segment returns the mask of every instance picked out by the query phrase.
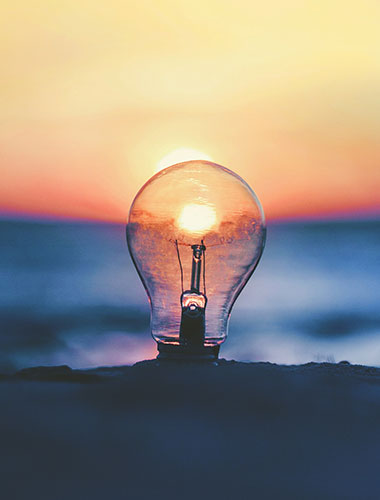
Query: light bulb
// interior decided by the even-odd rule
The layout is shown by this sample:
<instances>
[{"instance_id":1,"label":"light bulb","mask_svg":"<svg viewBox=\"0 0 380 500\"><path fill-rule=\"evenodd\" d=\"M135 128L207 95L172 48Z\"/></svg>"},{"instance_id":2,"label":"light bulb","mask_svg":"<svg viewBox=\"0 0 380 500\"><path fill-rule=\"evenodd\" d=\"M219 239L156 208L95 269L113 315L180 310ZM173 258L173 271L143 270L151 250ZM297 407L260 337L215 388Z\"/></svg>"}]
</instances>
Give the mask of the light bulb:
<instances>
[{"instance_id":1,"label":"light bulb","mask_svg":"<svg viewBox=\"0 0 380 500\"><path fill-rule=\"evenodd\" d=\"M230 314L234 303L256 267L263 251L266 231L263 210L257 197L245 181L229 169L207 161L189 161L168 167L155 175L140 189L131 206L127 228L127 238L130 254L148 295L151 307L151 332L158 345L159 357L217 357L220 345L226 339Z\"/></svg>"}]
</instances>

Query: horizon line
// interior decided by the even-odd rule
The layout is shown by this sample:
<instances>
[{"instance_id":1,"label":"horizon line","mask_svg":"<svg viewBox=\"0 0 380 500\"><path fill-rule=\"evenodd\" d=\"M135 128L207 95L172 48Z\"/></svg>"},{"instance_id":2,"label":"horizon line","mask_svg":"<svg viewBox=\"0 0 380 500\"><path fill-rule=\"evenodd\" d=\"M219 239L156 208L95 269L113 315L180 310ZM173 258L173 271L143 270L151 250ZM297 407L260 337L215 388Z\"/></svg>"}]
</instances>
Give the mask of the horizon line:
<instances>
[{"instance_id":1,"label":"horizon line","mask_svg":"<svg viewBox=\"0 0 380 500\"><path fill-rule=\"evenodd\" d=\"M266 217L266 224L309 222L328 222L351 221L373 221L380 220L380 209L374 209L372 210L364 210L341 212L337 212L317 214L307 214L288 216ZM53 223L75 223L98 224L120 225L127 224L127 214L124 221L117 219L85 218L85 217L68 216L57 214L47 214L12 211L2 211L0 208L0 221L7 221Z\"/></svg>"}]
</instances>

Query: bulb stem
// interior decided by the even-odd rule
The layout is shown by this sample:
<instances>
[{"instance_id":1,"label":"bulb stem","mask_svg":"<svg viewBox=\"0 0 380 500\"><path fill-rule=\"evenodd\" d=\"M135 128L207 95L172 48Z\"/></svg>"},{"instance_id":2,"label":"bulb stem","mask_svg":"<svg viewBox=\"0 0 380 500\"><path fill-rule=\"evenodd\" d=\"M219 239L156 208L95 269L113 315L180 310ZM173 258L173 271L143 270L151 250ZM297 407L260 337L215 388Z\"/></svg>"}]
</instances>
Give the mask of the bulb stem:
<instances>
[{"instance_id":1,"label":"bulb stem","mask_svg":"<svg viewBox=\"0 0 380 500\"><path fill-rule=\"evenodd\" d=\"M202 257L204 252L207 248L202 244L200 245L196 244L191 247L193 251L192 263L191 284L191 291L199 293L200 291L200 281L202 265Z\"/></svg>"},{"instance_id":2,"label":"bulb stem","mask_svg":"<svg viewBox=\"0 0 380 500\"><path fill-rule=\"evenodd\" d=\"M192 245L193 254L192 259L191 288L182 293L181 298L181 305L182 309L180 331L180 342L182 346L193 347L198 349L204 345L205 333L205 310L207 302L207 297L200 292L200 281L202 266L202 258L206 249L202 239L201 244Z\"/></svg>"}]
</instances>

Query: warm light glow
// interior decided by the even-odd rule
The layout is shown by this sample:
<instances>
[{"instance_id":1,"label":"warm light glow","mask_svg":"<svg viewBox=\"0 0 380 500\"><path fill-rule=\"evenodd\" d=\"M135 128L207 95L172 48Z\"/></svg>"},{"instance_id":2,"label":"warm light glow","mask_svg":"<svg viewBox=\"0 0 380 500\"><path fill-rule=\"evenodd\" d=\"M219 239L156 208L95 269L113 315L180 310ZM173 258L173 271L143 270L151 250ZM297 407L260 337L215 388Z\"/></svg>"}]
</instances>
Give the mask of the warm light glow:
<instances>
[{"instance_id":1,"label":"warm light glow","mask_svg":"<svg viewBox=\"0 0 380 500\"><path fill-rule=\"evenodd\" d=\"M101 2L59 2L41 0L37 2L3 0L0 21L0 53L4 69L1 75L0 112L0 145L1 157L0 212L28 213L123 222L129 205L137 189L157 171L176 163L199 158L229 166L254 187L264 205L268 219L363 213L380 213L380 143L379 139L380 119L378 92L380 77L378 49L380 45L380 2L375 0L323 0L319 2L205 1L181 1L139 2L110 0L104 9Z\"/></svg>"},{"instance_id":2,"label":"warm light glow","mask_svg":"<svg viewBox=\"0 0 380 500\"><path fill-rule=\"evenodd\" d=\"M172 165L183 162L193 160L202 160L213 161L211 157L204 153L200 151L194 149L188 148L179 148L172 151L168 154L163 157L157 164L157 171L161 170Z\"/></svg>"},{"instance_id":3,"label":"warm light glow","mask_svg":"<svg viewBox=\"0 0 380 500\"><path fill-rule=\"evenodd\" d=\"M215 224L216 220L216 214L214 208L207 205L195 204L188 204L183 208L181 213L178 219L178 223L180 228L191 232L202 232L208 230Z\"/></svg>"}]
</instances>

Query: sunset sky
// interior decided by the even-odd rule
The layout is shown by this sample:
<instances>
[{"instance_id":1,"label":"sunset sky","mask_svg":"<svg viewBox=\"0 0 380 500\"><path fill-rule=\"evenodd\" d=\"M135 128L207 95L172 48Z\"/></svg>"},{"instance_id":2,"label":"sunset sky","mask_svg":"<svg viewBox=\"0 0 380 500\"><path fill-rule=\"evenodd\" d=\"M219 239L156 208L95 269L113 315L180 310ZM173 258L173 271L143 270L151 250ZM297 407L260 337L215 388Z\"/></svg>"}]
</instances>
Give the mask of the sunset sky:
<instances>
[{"instance_id":1,"label":"sunset sky","mask_svg":"<svg viewBox=\"0 0 380 500\"><path fill-rule=\"evenodd\" d=\"M379 0L261 1L201 0L77 1L7 1L0 8L0 55L2 63L0 102L0 212L124 221L133 197L144 182L164 164L160 160L179 148L185 161L188 148L238 173L249 183L261 200L268 218L380 213L380 4Z\"/></svg>"}]
</instances>

